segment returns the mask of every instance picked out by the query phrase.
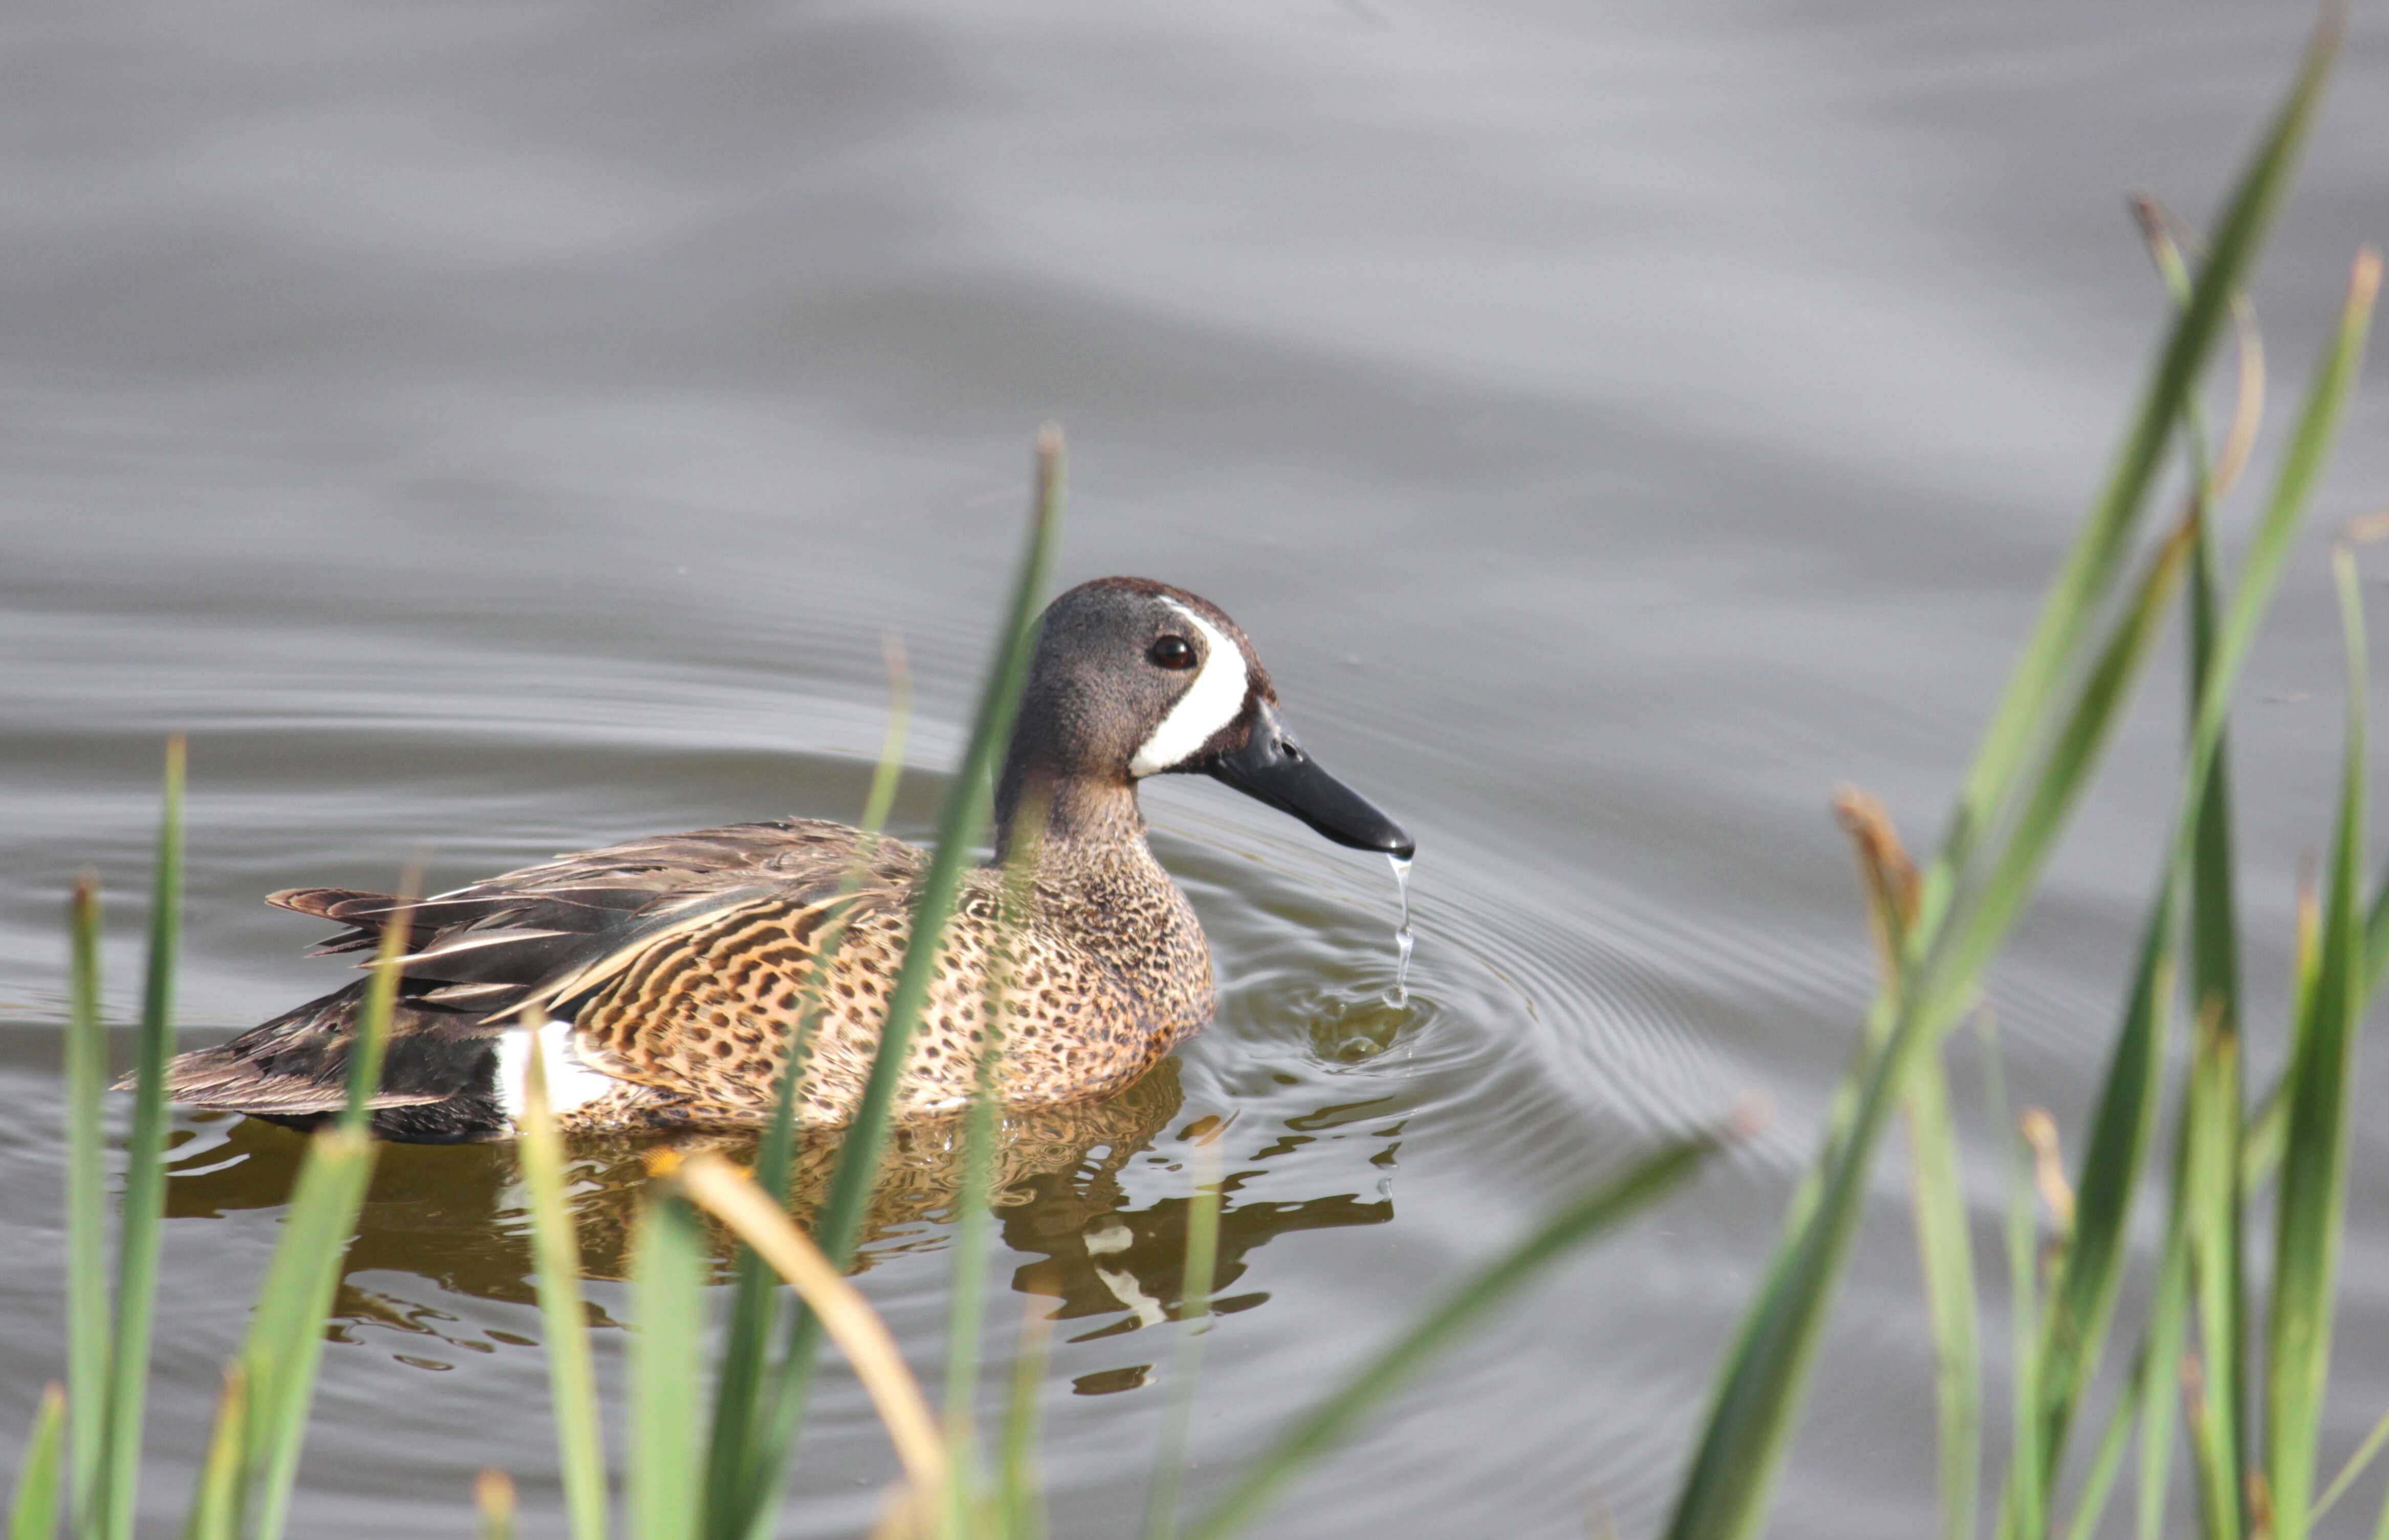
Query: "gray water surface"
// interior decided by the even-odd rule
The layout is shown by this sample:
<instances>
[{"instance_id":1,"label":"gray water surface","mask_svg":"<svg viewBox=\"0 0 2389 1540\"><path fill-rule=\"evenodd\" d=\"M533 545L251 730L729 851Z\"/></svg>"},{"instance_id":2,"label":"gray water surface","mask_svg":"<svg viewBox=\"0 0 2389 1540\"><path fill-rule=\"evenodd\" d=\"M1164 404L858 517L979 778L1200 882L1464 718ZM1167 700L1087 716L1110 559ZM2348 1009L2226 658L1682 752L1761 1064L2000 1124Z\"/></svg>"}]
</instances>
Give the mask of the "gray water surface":
<instances>
[{"instance_id":1,"label":"gray water surface","mask_svg":"<svg viewBox=\"0 0 2389 1540\"><path fill-rule=\"evenodd\" d=\"M1254 635L1307 746L1418 835L1416 958L1398 1009L1388 874L1207 781L1155 788L1156 844L1205 918L1224 982L1220 1023L1121 1102L1036 1139L1004 1220L991 1356L1008 1364L1026 1312L1056 1315L1047 1459L1059 1534L1124 1534L1160 1422L1194 1124L1227 1120L1224 1263L1195 1427L1197 1499L1360 1354L1591 1175L1763 1090L1770 1129L1450 1357L1290 1497L1271 1534L1562 1537L1650 1531L1853 1034L1872 968L1829 791L1862 782L1928 840L2059 547L2097 480L2164 311L2120 196L2146 185L2204 220L2291 68L2299 6L1421 4L1003 5L36 4L0 36L0 1462L60 1356L57 1050L65 887L88 864L110 884L110 1001L129 1006L163 735L192 735L191 891L181 1020L197 1042L333 986L310 924L257 904L278 886L387 883L417 853L441 885L619 837L784 814L853 816L882 728L881 635L903 635L922 699L901 829L930 824L1022 520L1030 430L1055 417L1074 445L1065 579L1137 571L1204 593ZM390 1149L340 1297L294 1534L464 1534L474 1471L512 1470L540 1534L562 1533L521 1218L503 1149ZM1995 990L2015 1093L2080 1129L2166 813L2178 690L2154 681ZM1776 1532L1904 1538L1933 1523L1930 1349L1893 1161L1831 1333ZM287 1135L190 1115L170 1203L147 1522L171 1534L296 1159ZM2297 558L2237 725L2254 1000L2280 999L2297 862L2326 837L2341 685L2319 535ZM2389 230L2389 26L2367 6L2259 291L2280 403L2304 376L2357 241ZM2346 1449L2389 1399L2389 1151L2361 1126L2332 1440ZM896 1466L852 1378L837 1370L803 1448L788 1534L855 1534ZM862 1282L924 1373L939 1365L952 1218L934 1195L877 1225ZM2389 394L2374 371L2318 511L2320 527L2389 501ZM590 1155L593 1296L626 1315L603 1229L635 1196L635 1167ZM1978 1141L1970 1180L1987 1226L1998 1179ZM2360 1106L2389 1093L2389 1057L2371 1055Z\"/></svg>"}]
</instances>

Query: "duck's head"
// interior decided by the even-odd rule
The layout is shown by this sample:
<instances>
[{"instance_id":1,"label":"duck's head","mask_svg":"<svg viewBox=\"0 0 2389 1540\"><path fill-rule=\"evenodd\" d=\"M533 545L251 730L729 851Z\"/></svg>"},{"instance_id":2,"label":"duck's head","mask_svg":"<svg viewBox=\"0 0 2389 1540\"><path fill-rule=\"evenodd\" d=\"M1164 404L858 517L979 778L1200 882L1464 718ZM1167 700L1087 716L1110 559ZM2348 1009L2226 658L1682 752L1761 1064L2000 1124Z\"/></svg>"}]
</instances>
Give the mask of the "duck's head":
<instances>
[{"instance_id":1,"label":"duck's head","mask_svg":"<svg viewBox=\"0 0 2389 1540\"><path fill-rule=\"evenodd\" d=\"M1151 580L1114 577L1086 583L1056 597L1043 616L998 801L1007 817L1031 783L1048 802L1059 832L1079 814L1132 792L1137 781L1157 774L1202 772L1292 815L1338 844L1408 858L1415 848L1410 837L1384 813L1323 770L1298 744L1283 720L1270 676L1241 628L1217 607L1193 594Z\"/></svg>"}]
</instances>

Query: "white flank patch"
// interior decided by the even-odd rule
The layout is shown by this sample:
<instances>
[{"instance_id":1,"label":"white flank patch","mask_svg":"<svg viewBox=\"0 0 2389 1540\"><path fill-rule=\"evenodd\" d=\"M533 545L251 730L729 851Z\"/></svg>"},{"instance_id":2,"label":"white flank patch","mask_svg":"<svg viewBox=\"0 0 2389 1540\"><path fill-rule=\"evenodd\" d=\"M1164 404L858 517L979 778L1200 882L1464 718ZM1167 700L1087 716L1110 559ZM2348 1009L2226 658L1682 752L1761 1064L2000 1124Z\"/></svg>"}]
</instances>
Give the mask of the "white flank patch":
<instances>
[{"instance_id":1,"label":"white flank patch","mask_svg":"<svg viewBox=\"0 0 2389 1540\"><path fill-rule=\"evenodd\" d=\"M510 1121L519 1123L526 1106L527 1084L531 1055L535 1050L542 1055L551 1109L559 1113L577 1108L617 1086L618 1080L581 1064L570 1046L571 1023L551 1019L536 1029L516 1027L506 1032L499 1041L496 1088L501 1108Z\"/></svg>"},{"instance_id":2,"label":"white flank patch","mask_svg":"<svg viewBox=\"0 0 2389 1540\"><path fill-rule=\"evenodd\" d=\"M1201 634L1207 645L1205 660L1194 681L1129 764L1131 775L1141 777L1169 770L1191 757L1241 712L1247 692L1248 672L1240 648L1194 611L1173 600L1165 600Z\"/></svg>"}]
</instances>

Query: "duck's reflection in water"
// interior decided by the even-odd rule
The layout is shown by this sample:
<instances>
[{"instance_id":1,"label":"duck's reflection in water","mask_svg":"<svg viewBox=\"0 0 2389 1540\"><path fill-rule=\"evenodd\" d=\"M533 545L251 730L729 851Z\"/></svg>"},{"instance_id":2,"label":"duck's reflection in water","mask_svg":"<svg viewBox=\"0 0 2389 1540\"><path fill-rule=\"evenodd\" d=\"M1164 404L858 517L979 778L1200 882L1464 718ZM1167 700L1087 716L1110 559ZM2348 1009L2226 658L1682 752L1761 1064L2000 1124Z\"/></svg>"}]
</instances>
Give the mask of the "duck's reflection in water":
<instances>
[{"instance_id":1,"label":"duck's reflection in water","mask_svg":"<svg viewBox=\"0 0 2389 1540\"><path fill-rule=\"evenodd\" d=\"M1053 1298L1054 1318L1097 1320L1081 1339L1135 1330L1173 1317L1182 1296L1188 1200L1184 1155L1195 1135L1219 1139L1226 1158L1214 1308L1223 1313L1253 1308L1266 1294L1233 1291L1254 1251L1283 1233L1388 1222L1393 1212L1383 1180L1400 1132L1386 1101L1330 1106L1253 1128L1248 1119L1221 1129L1210 1117L1173 1129L1182 1103L1173 1060L1125 1091L1101 1103L1007 1113L1003 1127L995 1203L1002 1237L1011 1250L1039 1259L1016 1268L1015 1290ZM482 1353L519 1338L469 1326L430 1301L404 1299L410 1277L450 1293L516 1303L533 1301L528 1221L511 1146L385 1146L334 1304L333 1334L351 1339L360 1327L379 1327ZM204 1124L178 1149L167 1200L170 1217L197 1219L286 1203L306 1145L302 1136L267 1123L230 1120ZM959 1119L898 1127L865 1230L862 1265L903 1251L941 1246L959 1210L963 1134ZM659 1148L709 1148L745 1163L754 1157L752 1136L574 1140L569 1178L586 1276L624 1278L650 1154ZM1368 1124L1369 1157L1294 1163L1348 1190L1294 1200L1241 1200L1239 1194L1267 1174L1281 1190L1289 1174L1263 1164L1344 1128ZM835 1136L806 1139L792 1181L792 1210L806 1223L825 1194L839 1143ZM1176 1190L1136 1205L1125 1175L1138 1163L1173 1167ZM729 1240L715 1234L717 1277L729 1277ZM448 1366L411 1352L399 1356L430 1368Z\"/></svg>"}]
</instances>

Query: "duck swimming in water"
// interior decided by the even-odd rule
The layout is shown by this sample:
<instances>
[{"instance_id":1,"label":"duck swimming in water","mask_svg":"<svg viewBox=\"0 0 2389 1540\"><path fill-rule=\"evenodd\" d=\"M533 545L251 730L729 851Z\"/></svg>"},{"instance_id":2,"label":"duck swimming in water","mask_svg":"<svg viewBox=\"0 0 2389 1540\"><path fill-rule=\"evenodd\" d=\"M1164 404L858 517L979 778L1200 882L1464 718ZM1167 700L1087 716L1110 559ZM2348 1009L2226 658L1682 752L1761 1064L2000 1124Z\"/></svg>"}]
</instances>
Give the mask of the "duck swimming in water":
<instances>
[{"instance_id":1,"label":"duck swimming in water","mask_svg":"<svg viewBox=\"0 0 2389 1540\"><path fill-rule=\"evenodd\" d=\"M798 819L660 836L560 857L417 902L339 889L296 889L270 895L270 904L346 925L320 952L369 951L390 915L404 908L410 932L372 1126L384 1138L441 1143L509 1136L515 1128L530 1055L541 1053L560 1123L581 1131L754 1127L767 1122L799 1015L817 1008L799 1086L799 1117L808 1126L837 1127L850 1120L872 1063L929 855L915 846L828 821ZM1107 577L1065 592L1046 610L995 797L996 862L967 873L896 1095L900 1115L952 1111L969 1100L987 1038L990 969L1003 978L997 1090L1008 1106L1054 1105L1101 1096L1135 1081L1208 1020L1215 1005L1208 949L1193 909L1148 849L1137 788L1150 775L1203 772L1295 816L1336 843L1408 858L1413 841L1384 814L1320 768L1285 728L1270 678L1241 628L1206 599L1150 580ZM344 1105L350 1045L366 987L362 981L172 1064L169 1093L182 1102L308 1126ZM1031 824L1033 872L1007 914L1003 860Z\"/></svg>"}]
</instances>

